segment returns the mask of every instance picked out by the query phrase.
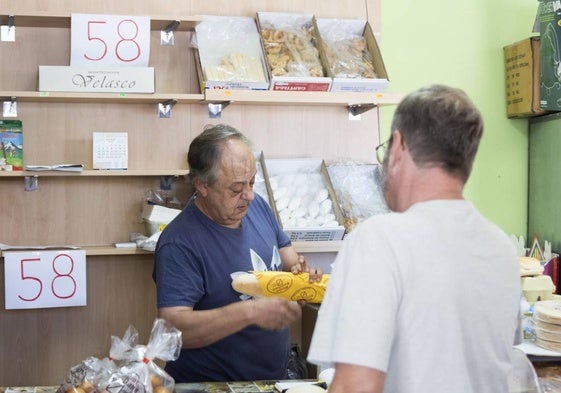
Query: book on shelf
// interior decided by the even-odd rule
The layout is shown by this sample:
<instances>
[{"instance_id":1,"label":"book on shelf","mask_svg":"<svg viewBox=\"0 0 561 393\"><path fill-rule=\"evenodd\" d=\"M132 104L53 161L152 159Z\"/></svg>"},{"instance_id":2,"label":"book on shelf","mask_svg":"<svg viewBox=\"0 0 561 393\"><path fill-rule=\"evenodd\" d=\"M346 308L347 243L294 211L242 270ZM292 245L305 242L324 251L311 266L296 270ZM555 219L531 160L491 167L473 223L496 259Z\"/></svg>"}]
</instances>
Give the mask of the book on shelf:
<instances>
[{"instance_id":1,"label":"book on shelf","mask_svg":"<svg viewBox=\"0 0 561 393\"><path fill-rule=\"evenodd\" d=\"M26 165L24 170L31 171L62 171L79 172L83 171L83 164L56 164L52 165Z\"/></svg>"},{"instance_id":2,"label":"book on shelf","mask_svg":"<svg viewBox=\"0 0 561 393\"><path fill-rule=\"evenodd\" d=\"M23 145L22 122L19 120L0 120L0 170L11 171L21 171L23 166Z\"/></svg>"}]
</instances>

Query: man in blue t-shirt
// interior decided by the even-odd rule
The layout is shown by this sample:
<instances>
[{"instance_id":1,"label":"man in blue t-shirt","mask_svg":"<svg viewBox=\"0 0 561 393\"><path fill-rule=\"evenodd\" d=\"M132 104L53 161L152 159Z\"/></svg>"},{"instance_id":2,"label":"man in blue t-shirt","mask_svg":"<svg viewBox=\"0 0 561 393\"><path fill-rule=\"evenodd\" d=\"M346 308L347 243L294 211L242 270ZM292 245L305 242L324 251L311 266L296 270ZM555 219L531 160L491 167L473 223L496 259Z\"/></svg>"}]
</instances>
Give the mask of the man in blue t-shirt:
<instances>
[{"instance_id":1,"label":"man in blue t-shirt","mask_svg":"<svg viewBox=\"0 0 561 393\"><path fill-rule=\"evenodd\" d=\"M178 360L166 364L166 371L178 382L261 380L272 380L286 378L289 350L289 326L301 316L300 304L277 298L246 299L231 288L231 273L254 270L282 270L296 272L309 271L311 280L321 280L322 271L307 266L305 259L295 252L288 237L279 226L268 204L252 190L256 173L256 164L249 140L237 130L227 125L216 125L204 131L192 141L188 154L190 176L196 191L186 207L163 231L156 247L153 277L156 283L158 314L182 331L183 346Z\"/></svg>"}]
</instances>

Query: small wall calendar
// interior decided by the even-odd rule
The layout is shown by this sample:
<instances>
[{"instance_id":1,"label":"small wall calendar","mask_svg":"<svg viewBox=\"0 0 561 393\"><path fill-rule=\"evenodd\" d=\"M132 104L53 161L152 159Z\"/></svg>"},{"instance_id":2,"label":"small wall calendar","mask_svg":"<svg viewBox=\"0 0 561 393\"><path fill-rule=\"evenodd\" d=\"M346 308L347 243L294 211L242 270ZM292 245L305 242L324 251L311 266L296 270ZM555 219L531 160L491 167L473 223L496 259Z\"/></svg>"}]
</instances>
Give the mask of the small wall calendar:
<instances>
[{"instance_id":1,"label":"small wall calendar","mask_svg":"<svg viewBox=\"0 0 561 393\"><path fill-rule=\"evenodd\" d=\"M93 169L100 169L123 170L128 169L128 133L124 132L93 132Z\"/></svg>"}]
</instances>

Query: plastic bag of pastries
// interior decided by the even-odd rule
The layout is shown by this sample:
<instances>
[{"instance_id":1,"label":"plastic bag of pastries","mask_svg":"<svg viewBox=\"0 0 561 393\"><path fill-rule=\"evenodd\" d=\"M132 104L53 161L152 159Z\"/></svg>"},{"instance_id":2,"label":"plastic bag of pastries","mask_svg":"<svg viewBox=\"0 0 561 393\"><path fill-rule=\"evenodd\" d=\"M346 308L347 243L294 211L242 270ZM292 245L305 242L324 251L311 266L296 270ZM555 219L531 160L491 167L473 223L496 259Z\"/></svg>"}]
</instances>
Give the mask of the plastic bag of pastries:
<instances>
[{"instance_id":1,"label":"plastic bag of pastries","mask_svg":"<svg viewBox=\"0 0 561 393\"><path fill-rule=\"evenodd\" d=\"M148 344L144 346L138 344L138 332L133 326L129 326L122 338L111 336L111 347L109 357L100 360L93 357L88 358L78 365L71 368L65 380L56 392L59 393L173 393L175 383L172 377L170 376L154 362L156 358L164 361L177 360L181 347L181 332L161 319L156 319L152 328Z\"/></svg>"},{"instance_id":2,"label":"plastic bag of pastries","mask_svg":"<svg viewBox=\"0 0 561 393\"><path fill-rule=\"evenodd\" d=\"M314 27L311 20L306 16L279 13L275 15L270 14L265 18L261 19L266 13L260 13L261 33L264 47L271 71L272 76L307 77L325 77L324 71L320 59L314 35Z\"/></svg>"},{"instance_id":3,"label":"plastic bag of pastries","mask_svg":"<svg viewBox=\"0 0 561 393\"><path fill-rule=\"evenodd\" d=\"M103 381L107 380L113 373L117 371L117 367L115 363L108 358L99 359L95 357L88 357L80 363L70 368L63 383L58 388L57 393L91 393L100 391L99 386L103 384Z\"/></svg>"},{"instance_id":4,"label":"plastic bag of pastries","mask_svg":"<svg viewBox=\"0 0 561 393\"><path fill-rule=\"evenodd\" d=\"M331 23L323 25L320 30L323 46L330 71L333 77L348 78L377 78L371 55L367 48L366 41L362 34L358 34L347 26L348 22L345 20L330 20Z\"/></svg>"},{"instance_id":5,"label":"plastic bag of pastries","mask_svg":"<svg viewBox=\"0 0 561 393\"><path fill-rule=\"evenodd\" d=\"M159 359L167 362L178 358L182 344L181 332L161 319L155 319L147 345L136 345L113 355L115 360L120 362L119 372L114 374L109 382L113 387L117 384L122 384L122 389L116 390L120 393L138 393L140 389L135 383L134 379L138 380L146 393L173 393L175 381L153 361ZM114 340L112 347L117 345L124 349L127 346L118 340Z\"/></svg>"},{"instance_id":6,"label":"plastic bag of pastries","mask_svg":"<svg viewBox=\"0 0 561 393\"><path fill-rule=\"evenodd\" d=\"M266 82L267 78L265 74L263 54L261 48L259 34L252 18L247 17L215 16L204 15L202 23L197 24L191 45L198 48L205 80L210 81L235 81Z\"/></svg>"}]
</instances>

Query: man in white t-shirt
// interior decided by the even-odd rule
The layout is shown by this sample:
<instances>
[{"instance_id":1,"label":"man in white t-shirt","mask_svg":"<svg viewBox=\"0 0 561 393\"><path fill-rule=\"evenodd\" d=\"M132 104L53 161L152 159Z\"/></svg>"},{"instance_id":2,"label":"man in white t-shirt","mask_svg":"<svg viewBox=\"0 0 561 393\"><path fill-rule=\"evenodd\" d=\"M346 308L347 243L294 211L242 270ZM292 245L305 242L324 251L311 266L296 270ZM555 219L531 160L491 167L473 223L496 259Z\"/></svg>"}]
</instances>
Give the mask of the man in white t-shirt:
<instances>
[{"instance_id":1,"label":"man in white t-shirt","mask_svg":"<svg viewBox=\"0 0 561 393\"><path fill-rule=\"evenodd\" d=\"M384 195L392 213L374 216L357 226L346 239L335 261L329 286L319 312L308 357L310 362L326 367L336 367L329 393L378 392L397 392L410 393L507 392L511 347L518 339L520 288L517 256L512 242L498 227L483 217L471 203L463 198L463 188L469 176L483 130L483 122L479 111L462 90L435 84L418 90L405 97L395 112L389 141L376 149L384 168Z\"/></svg>"}]
</instances>

